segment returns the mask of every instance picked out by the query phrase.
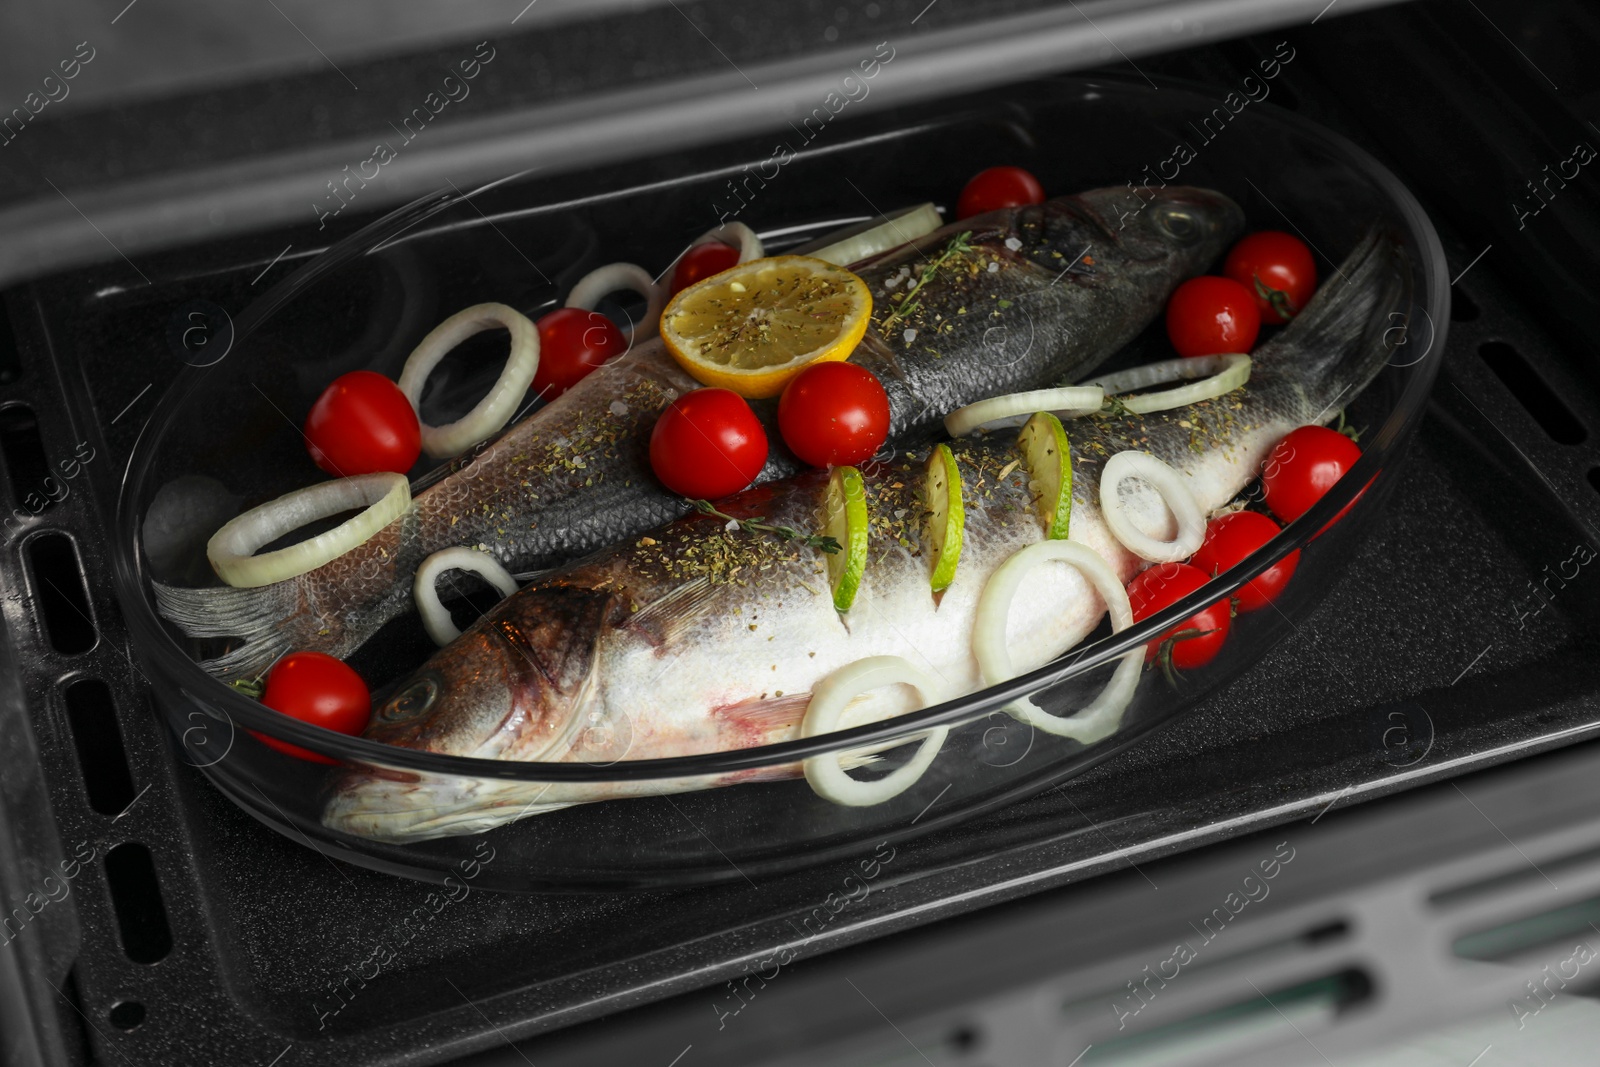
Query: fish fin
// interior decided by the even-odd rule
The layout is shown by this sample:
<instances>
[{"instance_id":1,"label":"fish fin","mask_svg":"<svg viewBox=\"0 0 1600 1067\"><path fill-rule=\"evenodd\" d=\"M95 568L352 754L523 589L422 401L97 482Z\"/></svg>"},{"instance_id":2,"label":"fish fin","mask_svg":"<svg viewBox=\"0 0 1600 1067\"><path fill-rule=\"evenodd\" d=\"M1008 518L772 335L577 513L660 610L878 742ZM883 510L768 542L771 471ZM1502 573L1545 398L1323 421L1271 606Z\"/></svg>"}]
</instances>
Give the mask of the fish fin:
<instances>
[{"instance_id":1,"label":"fish fin","mask_svg":"<svg viewBox=\"0 0 1600 1067\"><path fill-rule=\"evenodd\" d=\"M1392 357L1408 312L1411 280L1404 249L1394 237L1374 225L1311 300L1263 355L1273 370L1309 384L1309 398L1322 420L1329 418L1373 380Z\"/></svg>"},{"instance_id":2,"label":"fish fin","mask_svg":"<svg viewBox=\"0 0 1600 1067\"><path fill-rule=\"evenodd\" d=\"M788 694L781 697L747 700L713 709L714 715L737 719L739 726L781 736L793 732L797 735L799 728L811 701L811 692ZM904 745L904 739L895 738L837 754L840 765L847 770L870 767L883 759L876 753ZM847 705L846 714L850 707L863 701L865 697L857 697Z\"/></svg>"},{"instance_id":3,"label":"fish fin","mask_svg":"<svg viewBox=\"0 0 1600 1067\"><path fill-rule=\"evenodd\" d=\"M735 720L740 726L766 733L780 733L797 730L810 702L812 693L806 692L778 697L753 698L713 708L713 715Z\"/></svg>"},{"instance_id":4,"label":"fish fin","mask_svg":"<svg viewBox=\"0 0 1600 1067\"><path fill-rule=\"evenodd\" d=\"M545 568L536 570L516 572L512 574L512 578L521 586L527 585L546 575L553 573L556 568Z\"/></svg>"},{"instance_id":5,"label":"fish fin","mask_svg":"<svg viewBox=\"0 0 1600 1067\"><path fill-rule=\"evenodd\" d=\"M654 630L653 639L656 644L666 643L679 636L682 630L705 613L716 591L708 578L702 576L687 581L634 612L628 623L639 628L649 636Z\"/></svg>"},{"instance_id":6,"label":"fish fin","mask_svg":"<svg viewBox=\"0 0 1600 1067\"><path fill-rule=\"evenodd\" d=\"M291 635L286 623L299 607L299 592L291 581L253 588L213 587L176 587L153 581L158 612L190 637L233 637L243 642L222 656L200 662L200 666L214 676L226 679L257 676L290 649Z\"/></svg>"}]
</instances>

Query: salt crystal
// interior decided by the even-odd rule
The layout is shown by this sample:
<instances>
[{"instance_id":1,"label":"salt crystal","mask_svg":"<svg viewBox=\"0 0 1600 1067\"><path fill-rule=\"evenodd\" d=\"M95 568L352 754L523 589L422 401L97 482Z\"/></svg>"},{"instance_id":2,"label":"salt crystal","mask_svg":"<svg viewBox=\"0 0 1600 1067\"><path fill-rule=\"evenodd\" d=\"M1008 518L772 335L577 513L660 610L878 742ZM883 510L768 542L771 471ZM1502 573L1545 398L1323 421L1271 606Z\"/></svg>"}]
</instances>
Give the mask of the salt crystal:
<instances>
[{"instance_id":1,"label":"salt crystal","mask_svg":"<svg viewBox=\"0 0 1600 1067\"><path fill-rule=\"evenodd\" d=\"M1019 251L1022 247L1022 243L1018 237L1009 237L1004 241L1005 247L1013 251Z\"/></svg>"},{"instance_id":2,"label":"salt crystal","mask_svg":"<svg viewBox=\"0 0 1600 1067\"><path fill-rule=\"evenodd\" d=\"M996 273L999 269L998 261L991 261L987 269L989 273Z\"/></svg>"},{"instance_id":3,"label":"salt crystal","mask_svg":"<svg viewBox=\"0 0 1600 1067\"><path fill-rule=\"evenodd\" d=\"M610 404L608 409L612 415L621 417L627 415L630 409L627 404L619 400L613 400Z\"/></svg>"},{"instance_id":4,"label":"salt crystal","mask_svg":"<svg viewBox=\"0 0 1600 1067\"><path fill-rule=\"evenodd\" d=\"M904 331L903 336L905 342L909 343L914 341L917 335L917 330L913 328L909 328Z\"/></svg>"},{"instance_id":5,"label":"salt crystal","mask_svg":"<svg viewBox=\"0 0 1600 1067\"><path fill-rule=\"evenodd\" d=\"M736 532L740 530L740 523L735 519L731 519L725 524L725 529L730 532Z\"/></svg>"}]
</instances>

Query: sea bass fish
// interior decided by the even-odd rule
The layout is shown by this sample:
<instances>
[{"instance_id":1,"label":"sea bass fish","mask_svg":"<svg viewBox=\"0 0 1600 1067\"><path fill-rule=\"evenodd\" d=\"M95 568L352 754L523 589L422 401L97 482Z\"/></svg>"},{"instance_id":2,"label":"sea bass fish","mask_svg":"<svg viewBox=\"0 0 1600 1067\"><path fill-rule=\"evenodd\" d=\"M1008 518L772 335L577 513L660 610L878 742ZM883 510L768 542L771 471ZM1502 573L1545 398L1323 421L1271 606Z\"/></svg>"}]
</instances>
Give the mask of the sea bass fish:
<instances>
[{"instance_id":1,"label":"sea bass fish","mask_svg":"<svg viewBox=\"0 0 1600 1067\"><path fill-rule=\"evenodd\" d=\"M1012 433L951 442L966 498L964 541L953 583L938 597L930 591L919 491L926 451L863 468L871 527L865 577L848 613L835 611L820 550L696 513L556 572L511 596L432 658L376 711L366 736L392 745L477 758L593 763L693 755L793 740L817 683L851 662L877 655L903 656L939 683L930 703L974 692L984 684L973 648L975 610L987 580L1004 561L1045 534ZM1149 452L1181 473L1205 512L1225 507L1256 476L1271 446L1297 426L1326 420L1376 376L1392 353L1384 332L1406 300L1402 252L1390 238L1368 237L1286 330L1256 351L1248 385L1216 399L1145 416L1092 416L1068 422L1074 487L1069 538L1098 552L1125 584L1144 565L1109 533L1097 498L1100 469L1110 456L1129 449ZM435 776L391 769L345 771L324 812L327 827L363 837L398 842L483 831L538 811L629 795L668 792L799 774L792 765L697 779L602 783L539 783ZM1019 672L1049 662L1090 635L1107 609L1093 587L1074 567L1048 566L1032 572L1010 608L1011 655ZM729 514L815 531L823 520L827 475L810 472L730 497L719 506ZM851 703L840 729L910 711L898 691L883 688ZM1147 492L1131 517L1151 537L1175 537L1176 519Z\"/></svg>"},{"instance_id":2,"label":"sea bass fish","mask_svg":"<svg viewBox=\"0 0 1600 1067\"><path fill-rule=\"evenodd\" d=\"M1213 262L1242 229L1242 212L1228 197L1200 188L1151 189L1139 215L1125 218L1128 189L1102 189L964 220L853 267L869 286L875 309L873 324L851 358L880 379L891 403L890 442L903 447L928 438L947 411L990 395L1041 386L1088 372L1124 345L1159 313L1172 289ZM296 578L253 589L155 587L160 611L191 637L235 638L240 644L202 665L220 678L253 677L289 650L317 650L345 658L388 621L410 609L412 576L428 554L457 544L486 549L513 573L537 570L608 545L686 513L688 503L659 486L649 466L648 437L658 415L673 399L699 386L654 339L606 365L417 494L409 512L350 553ZM756 405L775 447L758 483L789 476L801 467L780 445L773 402ZM920 286L923 273L943 254L943 261Z\"/></svg>"}]
</instances>

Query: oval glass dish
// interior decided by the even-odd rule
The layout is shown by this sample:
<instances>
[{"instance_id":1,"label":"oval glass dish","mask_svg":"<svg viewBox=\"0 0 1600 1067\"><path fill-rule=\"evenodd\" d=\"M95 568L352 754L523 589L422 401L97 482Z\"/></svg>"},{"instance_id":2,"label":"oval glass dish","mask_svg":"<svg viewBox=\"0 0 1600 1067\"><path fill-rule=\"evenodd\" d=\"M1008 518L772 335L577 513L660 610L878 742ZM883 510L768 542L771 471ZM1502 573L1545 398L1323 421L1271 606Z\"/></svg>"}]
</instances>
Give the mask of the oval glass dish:
<instances>
[{"instance_id":1,"label":"oval glass dish","mask_svg":"<svg viewBox=\"0 0 1600 1067\"><path fill-rule=\"evenodd\" d=\"M307 457L298 426L320 391L338 374L365 367L396 378L407 354L434 324L466 305L499 300L533 317L555 304L582 274L614 259L663 266L734 201L734 177L772 155L770 137L583 175L514 177L471 193L439 193L386 216L315 257L236 316L230 349L183 372L141 434L119 499L114 560L121 599L143 668L184 758L257 819L332 856L393 873L436 881L471 868L478 886L519 891L593 890L717 882L800 866L949 825L1049 787L1157 731L1254 664L1332 589L1380 511L1441 361L1449 298L1443 249L1419 205L1385 168L1342 138L1275 107L1181 84L1067 76L986 95L930 120L930 110L876 115L830 129L757 188L740 214L778 253L884 210L929 200L947 208L972 172L997 162L1027 166L1053 194L1162 179L1221 190L1244 207L1248 228L1297 230L1317 252L1324 282L1374 225L1400 245L1405 285L1366 322L1366 343L1387 347L1387 365L1350 408L1353 423L1366 427L1361 462L1332 492L1242 565L1163 612L1112 636L1106 623L1065 657L986 690L883 722L780 744L677 758L596 763L491 761L421 752L321 731L280 715L204 672L195 661L216 651L182 636L156 609L144 522L158 491L183 475L216 478L248 506L322 479ZM1037 731L1002 710L1023 695L1056 715L1084 706L1107 684L1121 657L1297 550L1298 570L1274 609L1238 615L1219 656L1172 685L1157 668L1144 670L1132 701L1112 734L1090 745ZM322 821L333 782L345 769L289 757L252 736L263 733L385 776L500 797L538 813L486 832L391 845L331 830ZM877 806L843 807L817 797L802 777L762 781L808 757L899 742L859 776L872 779L908 762L928 728L951 727L938 757L912 787ZM380 701L433 650L414 615L388 625L353 660ZM440 365L430 416L464 410L499 372L500 350L470 342ZM581 783L623 798L539 812L541 791ZM1170 356L1159 319L1107 369ZM204 578L203 538L183 560L163 559L161 574ZM680 791L733 776L741 785Z\"/></svg>"}]
</instances>

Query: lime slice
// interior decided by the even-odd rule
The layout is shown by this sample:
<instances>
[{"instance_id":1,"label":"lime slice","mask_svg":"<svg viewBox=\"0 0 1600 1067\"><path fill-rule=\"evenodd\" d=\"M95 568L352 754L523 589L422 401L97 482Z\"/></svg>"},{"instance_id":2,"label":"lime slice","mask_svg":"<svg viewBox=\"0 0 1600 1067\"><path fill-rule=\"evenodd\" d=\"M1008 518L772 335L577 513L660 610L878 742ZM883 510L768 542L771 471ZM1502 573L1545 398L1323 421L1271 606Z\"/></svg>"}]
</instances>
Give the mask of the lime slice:
<instances>
[{"instance_id":1,"label":"lime slice","mask_svg":"<svg viewBox=\"0 0 1600 1067\"><path fill-rule=\"evenodd\" d=\"M1038 412L1030 419L1021 431L1018 441L1029 476L1029 488L1038 504L1047 539L1066 539L1068 535L1071 506L1072 483L1070 449L1066 432L1059 418L1050 412Z\"/></svg>"},{"instance_id":2,"label":"lime slice","mask_svg":"<svg viewBox=\"0 0 1600 1067\"><path fill-rule=\"evenodd\" d=\"M848 611L855 598L865 571L868 543L868 516L863 478L859 470L851 466L839 466L831 472L826 499L825 532L839 543L841 551L825 554L835 608L841 612Z\"/></svg>"},{"instance_id":3,"label":"lime slice","mask_svg":"<svg viewBox=\"0 0 1600 1067\"><path fill-rule=\"evenodd\" d=\"M924 487L924 509L927 513L926 543L932 567L930 582L933 591L938 592L947 588L953 580L961 551L964 526L964 513L961 476L952 452L946 444L938 444L928 459Z\"/></svg>"}]
</instances>

